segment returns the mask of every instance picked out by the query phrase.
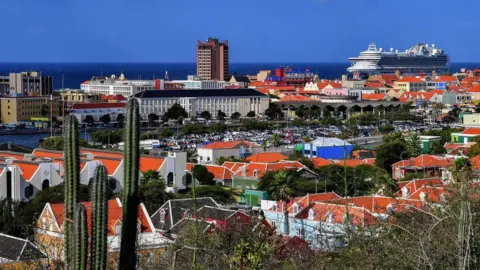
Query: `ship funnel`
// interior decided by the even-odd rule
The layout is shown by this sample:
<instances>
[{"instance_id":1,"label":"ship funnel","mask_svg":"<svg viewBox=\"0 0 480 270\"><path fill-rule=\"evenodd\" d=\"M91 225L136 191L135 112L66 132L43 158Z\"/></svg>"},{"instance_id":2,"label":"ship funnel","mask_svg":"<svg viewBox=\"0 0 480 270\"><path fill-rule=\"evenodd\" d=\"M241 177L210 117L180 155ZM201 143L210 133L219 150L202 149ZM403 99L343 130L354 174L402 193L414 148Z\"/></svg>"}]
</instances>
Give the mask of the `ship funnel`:
<instances>
[{"instance_id":1,"label":"ship funnel","mask_svg":"<svg viewBox=\"0 0 480 270\"><path fill-rule=\"evenodd\" d=\"M391 53L393 50L393 48L390 48Z\"/></svg>"}]
</instances>

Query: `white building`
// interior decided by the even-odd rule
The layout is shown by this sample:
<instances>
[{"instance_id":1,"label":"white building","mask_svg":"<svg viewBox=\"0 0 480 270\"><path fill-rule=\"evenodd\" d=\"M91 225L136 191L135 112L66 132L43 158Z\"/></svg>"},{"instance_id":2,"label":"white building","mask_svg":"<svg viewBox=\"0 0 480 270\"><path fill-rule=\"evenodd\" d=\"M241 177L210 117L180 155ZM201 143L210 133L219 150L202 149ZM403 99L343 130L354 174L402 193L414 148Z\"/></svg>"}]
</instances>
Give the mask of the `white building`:
<instances>
[{"instance_id":1,"label":"white building","mask_svg":"<svg viewBox=\"0 0 480 270\"><path fill-rule=\"evenodd\" d=\"M159 79L157 80L127 80L122 73L119 78L116 78L114 74L110 77L93 77L90 81L86 81L80 85L80 89L86 91L84 92L97 93L107 95L115 95L119 94L127 97L135 94L142 91L146 90L159 89L163 89L164 81Z\"/></svg>"},{"instance_id":2,"label":"white building","mask_svg":"<svg viewBox=\"0 0 480 270\"><path fill-rule=\"evenodd\" d=\"M198 116L204 111L208 111L213 117L220 110L230 117L233 113L238 112L243 116L247 115L249 111L254 111L256 115L263 114L269 105L269 97L253 89L210 89L206 90L175 90L147 91L138 93L134 96L139 100L140 110L140 114L143 119L147 119L149 114L164 115L169 108L176 103L180 104L186 111L189 117Z\"/></svg>"},{"instance_id":3,"label":"white building","mask_svg":"<svg viewBox=\"0 0 480 270\"><path fill-rule=\"evenodd\" d=\"M232 142L215 142L205 145L201 147L197 148L198 162L201 164L211 164L215 163L218 159L222 157L229 158L242 158L246 157L246 154L253 154L264 151L259 145L252 143L244 141L234 141Z\"/></svg>"},{"instance_id":4,"label":"white building","mask_svg":"<svg viewBox=\"0 0 480 270\"><path fill-rule=\"evenodd\" d=\"M72 106L70 114L73 114L78 119L79 123L83 123L87 116L89 115L93 117L95 122L100 122L100 118L106 114L110 115L111 122L116 122L119 114L124 114L124 110L126 103L76 103Z\"/></svg>"},{"instance_id":5,"label":"white building","mask_svg":"<svg viewBox=\"0 0 480 270\"><path fill-rule=\"evenodd\" d=\"M190 77L190 75L188 80L174 80L170 82L175 83L181 83L184 85L184 89L223 89L227 84L228 83L224 81L208 80L200 80L196 77Z\"/></svg>"},{"instance_id":6,"label":"white building","mask_svg":"<svg viewBox=\"0 0 480 270\"><path fill-rule=\"evenodd\" d=\"M375 94L375 89L363 88L348 88L347 90L348 96L356 96L358 101L361 101L362 94Z\"/></svg>"}]
</instances>

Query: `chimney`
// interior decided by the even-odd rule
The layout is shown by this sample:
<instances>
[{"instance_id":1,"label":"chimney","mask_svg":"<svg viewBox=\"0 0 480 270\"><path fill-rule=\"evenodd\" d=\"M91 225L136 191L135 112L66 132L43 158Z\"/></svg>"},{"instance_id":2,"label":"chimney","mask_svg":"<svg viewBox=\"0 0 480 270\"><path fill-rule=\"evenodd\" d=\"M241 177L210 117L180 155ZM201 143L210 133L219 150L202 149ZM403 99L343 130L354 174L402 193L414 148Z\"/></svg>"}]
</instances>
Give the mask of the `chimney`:
<instances>
[{"instance_id":1,"label":"chimney","mask_svg":"<svg viewBox=\"0 0 480 270\"><path fill-rule=\"evenodd\" d=\"M405 199L407 199L409 195L409 192L407 187L403 187L401 190L402 194L402 198Z\"/></svg>"}]
</instances>

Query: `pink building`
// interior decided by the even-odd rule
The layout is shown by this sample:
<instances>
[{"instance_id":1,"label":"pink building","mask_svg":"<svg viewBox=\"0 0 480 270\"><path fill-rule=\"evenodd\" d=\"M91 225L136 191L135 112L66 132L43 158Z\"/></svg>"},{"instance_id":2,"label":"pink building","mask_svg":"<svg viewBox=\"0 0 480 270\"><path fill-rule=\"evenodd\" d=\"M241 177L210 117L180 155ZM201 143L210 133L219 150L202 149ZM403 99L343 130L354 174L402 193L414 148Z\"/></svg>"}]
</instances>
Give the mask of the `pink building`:
<instances>
[{"instance_id":1,"label":"pink building","mask_svg":"<svg viewBox=\"0 0 480 270\"><path fill-rule=\"evenodd\" d=\"M334 95L343 96L347 96L347 88L325 88L322 90L323 94L328 95Z\"/></svg>"}]
</instances>

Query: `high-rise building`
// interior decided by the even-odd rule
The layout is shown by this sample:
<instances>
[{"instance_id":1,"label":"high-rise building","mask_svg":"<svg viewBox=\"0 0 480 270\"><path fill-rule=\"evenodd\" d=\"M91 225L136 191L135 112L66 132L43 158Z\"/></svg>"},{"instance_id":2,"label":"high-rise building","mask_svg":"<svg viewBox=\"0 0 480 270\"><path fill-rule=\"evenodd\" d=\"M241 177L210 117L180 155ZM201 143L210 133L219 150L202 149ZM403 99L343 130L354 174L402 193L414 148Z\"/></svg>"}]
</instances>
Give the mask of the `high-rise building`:
<instances>
[{"instance_id":1,"label":"high-rise building","mask_svg":"<svg viewBox=\"0 0 480 270\"><path fill-rule=\"evenodd\" d=\"M224 81L229 79L229 50L228 41L219 42L219 40L215 38L210 38L205 42L197 41L197 75L200 80L215 80Z\"/></svg>"},{"instance_id":2,"label":"high-rise building","mask_svg":"<svg viewBox=\"0 0 480 270\"><path fill-rule=\"evenodd\" d=\"M49 95L53 93L53 80L51 76L42 76L41 72L23 72L19 73L9 73L9 94L12 96L44 96Z\"/></svg>"}]
</instances>

